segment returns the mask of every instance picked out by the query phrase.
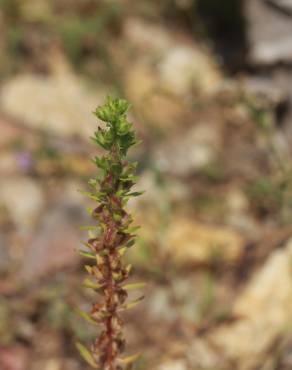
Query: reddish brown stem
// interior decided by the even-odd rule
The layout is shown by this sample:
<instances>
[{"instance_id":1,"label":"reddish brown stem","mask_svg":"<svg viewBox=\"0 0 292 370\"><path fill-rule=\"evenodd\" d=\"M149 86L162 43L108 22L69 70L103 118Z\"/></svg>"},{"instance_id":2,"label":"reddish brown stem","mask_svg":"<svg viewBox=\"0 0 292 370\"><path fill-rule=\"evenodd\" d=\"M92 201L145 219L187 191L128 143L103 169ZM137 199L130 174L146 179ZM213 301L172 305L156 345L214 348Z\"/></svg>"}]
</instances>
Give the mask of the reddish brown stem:
<instances>
[{"instance_id":1,"label":"reddish brown stem","mask_svg":"<svg viewBox=\"0 0 292 370\"><path fill-rule=\"evenodd\" d=\"M113 327L112 322L113 318L116 313L116 307L113 311L113 306L112 301L114 290L114 283L112 271L111 261L110 257L106 257L106 261L108 268L109 273L107 287L105 288L105 292L107 297L106 304L107 312L111 313L111 316L107 319L106 324L106 331L108 340L107 351L106 366L107 366L109 370L116 370L115 365L116 359L113 352Z\"/></svg>"},{"instance_id":2,"label":"reddish brown stem","mask_svg":"<svg viewBox=\"0 0 292 370\"><path fill-rule=\"evenodd\" d=\"M120 311L129 308L126 303L127 293L123 283L128 277L130 268L124 266L121 257L125 250L133 245L135 238L131 228L132 216L126 212L125 207L130 197L136 196L137 192L131 193L131 189L135 183L135 165L129 163L125 160L129 148L137 142L131 122L127 121L126 114L129 105L125 100L108 98L107 103L103 106L98 108L96 112L97 117L105 123L104 127L99 127L93 140L108 153L100 157L95 157L94 162L101 171L101 175L89 181L94 190L89 195L98 202L98 206L91 213L96 223L96 233L92 233L86 245L90 250L89 257L96 260L96 266L86 266L87 271L96 279L97 284L89 282L90 288L97 292L100 298L93 306L90 319L101 325L103 329L93 347L91 358L86 349L81 347L81 353L87 362L101 370L123 370L119 363L127 360L120 357L125 348L125 341L122 334L122 322L119 316Z\"/></svg>"}]
</instances>

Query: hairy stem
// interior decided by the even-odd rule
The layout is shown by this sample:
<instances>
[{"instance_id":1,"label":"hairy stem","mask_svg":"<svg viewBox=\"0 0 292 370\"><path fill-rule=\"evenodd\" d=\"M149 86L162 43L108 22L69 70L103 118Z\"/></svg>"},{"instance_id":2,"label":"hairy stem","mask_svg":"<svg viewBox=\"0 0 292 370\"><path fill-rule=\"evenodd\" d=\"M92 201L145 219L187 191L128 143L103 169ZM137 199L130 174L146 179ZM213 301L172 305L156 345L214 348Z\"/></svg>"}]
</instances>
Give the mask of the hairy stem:
<instances>
[{"instance_id":1,"label":"hairy stem","mask_svg":"<svg viewBox=\"0 0 292 370\"><path fill-rule=\"evenodd\" d=\"M85 194L98 203L96 208L90 212L96 223L95 231L85 245L91 251L84 254L97 262L94 266L86 266L87 271L97 282L87 281L87 287L94 290L100 297L98 302L94 303L88 319L88 313L83 313L83 317L102 326L102 331L93 346L91 354L82 344L78 343L78 348L86 361L92 366L100 370L123 370L122 363L127 367L135 356L129 356L125 358L120 358L125 346L125 341L123 337L122 322L119 312L135 305L141 298L129 304L125 303L128 295L123 283L128 277L130 268L123 265L122 254L135 243L132 224L132 217L127 213L125 208L129 199L140 194L139 192L131 192L131 188L135 185L136 180L134 175L136 166L126 160L128 149L137 143L132 124L127 119L126 114L129 104L124 100L108 98L107 103L95 111L96 116L104 122L104 126L99 126L93 141L104 149L108 153L99 157L95 157L93 161L100 170L101 175L90 180L89 184L93 187L93 191Z\"/></svg>"}]
</instances>

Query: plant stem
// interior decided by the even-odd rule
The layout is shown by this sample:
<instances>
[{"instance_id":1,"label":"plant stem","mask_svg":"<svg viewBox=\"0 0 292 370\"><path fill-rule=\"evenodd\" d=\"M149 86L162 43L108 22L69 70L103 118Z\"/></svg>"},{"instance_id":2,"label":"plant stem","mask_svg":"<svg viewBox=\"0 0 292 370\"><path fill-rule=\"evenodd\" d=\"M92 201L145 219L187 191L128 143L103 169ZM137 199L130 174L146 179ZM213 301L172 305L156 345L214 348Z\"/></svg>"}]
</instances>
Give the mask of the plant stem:
<instances>
[{"instance_id":1,"label":"plant stem","mask_svg":"<svg viewBox=\"0 0 292 370\"><path fill-rule=\"evenodd\" d=\"M94 162L101 171L101 176L92 179L89 183L93 188L92 192L86 193L90 198L95 200L98 204L94 210L90 212L96 223L96 233L93 234L85 245L90 251L87 255L96 261L95 266L85 266L88 272L97 282L87 281L87 286L92 289L100 295L99 301L93 305L90 315L84 312L82 316L104 328L95 342L91 353L79 342L78 348L84 358L91 366L100 370L122 370L120 363L127 367L136 356L129 356L125 358L120 358L125 346L125 341L123 337L122 324L119 312L132 307L140 301L142 297L129 304L125 304L128 294L123 284L129 274L129 267L124 266L122 259L123 253L135 243L132 224L132 217L126 212L125 208L129 199L140 194L139 192L131 192L131 188L135 185L136 179L134 175L136 166L126 160L128 149L137 143L132 125L127 119L126 114L129 104L124 100L108 98L107 103L103 106L98 108L94 114L106 124L99 127L93 140L107 152L104 156L94 158Z\"/></svg>"}]
</instances>

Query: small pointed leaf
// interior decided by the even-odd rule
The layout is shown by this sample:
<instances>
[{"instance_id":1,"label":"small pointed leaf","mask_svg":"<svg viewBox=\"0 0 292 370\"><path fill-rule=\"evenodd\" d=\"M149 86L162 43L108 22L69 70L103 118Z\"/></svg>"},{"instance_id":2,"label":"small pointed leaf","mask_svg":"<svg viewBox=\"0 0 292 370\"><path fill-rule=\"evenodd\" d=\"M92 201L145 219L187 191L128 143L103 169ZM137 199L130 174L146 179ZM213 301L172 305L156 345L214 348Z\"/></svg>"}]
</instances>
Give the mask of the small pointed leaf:
<instances>
[{"instance_id":1,"label":"small pointed leaf","mask_svg":"<svg viewBox=\"0 0 292 370\"><path fill-rule=\"evenodd\" d=\"M126 270L129 274L132 269L132 264L128 264L126 267Z\"/></svg>"},{"instance_id":2,"label":"small pointed leaf","mask_svg":"<svg viewBox=\"0 0 292 370\"><path fill-rule=\"evenodd\" d=\"M93 274L93 270L92 266L86 265L84 267L86 271L90 274Z\"/></svg>"},{"instance_id":3,"label":"small pointed leaf","mask_svg":"<svg viewBox=\"0 0 292 370\"><path fill-rule=\"evenodd\" d=\"M125 245L129 248L131 247L135 244L135 240L131 240Z\"/></svg>"},{"instance_id":4,"label":"small pointed leaf","mask_svg":"<svg viewBox=\"0 0 292 370\"><path fill-rule=\"evenodd\" d=\"M123 256L127 250L127 248L125 247L123 247L119 249L118 252L120 256Z\"/></svg>"},{"instance_id":5,"label":"small pointed leaf","mask_svg":"<svg viewBox=\"0 0 292 370\"><path fill-rule=\"evenodd\" d=\"M77 314L88 322L92 324L93 324L97 325L96 321L87 313L78 309L75 310L75 311Z\"/></svg>"},{"instance_id":6,"label":"small pointed leaf","mask_svg":"<svg viewBox=\"0 0 292 370\"><path fill-rule=\"evenodd\" d=\"M130 283L123 286L123 289L130 291L128 290L134 290L144 288L146 284L142 282L138 283Z\"/></svg>"},{"instance_id":7,"label":"small pointed leaf","mask_svg":"<svg viewBox=\"0 0 292 370\"><path fill-rule=\"evenodd\" d=\"M131 309L133 308L141 302L144 298L144 296L142 296L138 298L137 299L130 302L122 306L121 310L126 310Z\"/></svg>"},{"instance_id":8,"label":"small pointed leaf","mask_svg":"<svg viewBox=\"0 0 292 370\"><path fill-rule=\"evenodd\" d=\"M93 282L89 279L85 279L82 285L87 288L91 289L96 290L100 289L102 286L101 284L97 284Z\"/></svg>"},{"instance_id":9,"label":"small pointed leaf","mask_svg":"<svg viewBox=\"0 0 292 370\"><path fill-rule=\"evenodd\" d=\"M141 355L142 354L138 353L133 355L132 355L122 358L119 359L119 361L125 365L127 365L131 364L137 360Z\"/></svg>"},{"instance_id":10,"label":"small pointed leaf","mask_svg":"<svg viewBox=\"0 0 292 370\"><path fill-rule=\"evenodd\" d=\"M97 226L91 225L83 225L85 226L81 226L78 228L82 231L97 230Z\"/></svg>"},{"instance_id":11,"label":"small pointed leaf","mask_svg":"<svg viewBox=\"0 0 292 370\"><path fill-rule=\"evenodd\" d=\"M99 197L93 193L85 191L80 190L79 192L83 195L97 202L99 201Z\"/></svg>"},{"instance_id":12,"label":"small pointed leaf","mask_svg":"<svg viewBox=\"0 0 292 370\"><path fill-rule=\"evenodd\" d=\"M84 250L80 250L78 251L80 255L87 258L94 259L94 260L96 259L96 255L92 254L94 253L83 251Z\"/></svg>"},{"instance_id":13,"label":"small pointed leaf","mask_svg":"<svg viewBox=\"0 0 292 370\"><path fill-rule=\"evenodd\" d=\"M128 232L132 234L133 233L140 229L142 227L138 226L132 226L134 227L129 227L127 230Z\"/></svg>"},{"instance_id":14,"label":"small pointed leaf","mask_svg":"<svg viewBox=\"0 0 292 370\"><path fill-rule=\"evenodd\" d=\"M91 353L84 345L79 342L76 343L76 348L77 348L80 354L83 358L90 366L94 368L98 368L98 366L96 364L92 354Z\"/></svg>"},{"instance_id":15,"label":"small pointed leaf","mask_svg":"<svg viewBox=\"0 0 292 370\"><path fill-rule=\"evenodd\" d=\"M136 197L141 195L144 194L144 191L139 191L135 192L129 193L126 195L129 197Z\"/></svg>"}]
</instances>

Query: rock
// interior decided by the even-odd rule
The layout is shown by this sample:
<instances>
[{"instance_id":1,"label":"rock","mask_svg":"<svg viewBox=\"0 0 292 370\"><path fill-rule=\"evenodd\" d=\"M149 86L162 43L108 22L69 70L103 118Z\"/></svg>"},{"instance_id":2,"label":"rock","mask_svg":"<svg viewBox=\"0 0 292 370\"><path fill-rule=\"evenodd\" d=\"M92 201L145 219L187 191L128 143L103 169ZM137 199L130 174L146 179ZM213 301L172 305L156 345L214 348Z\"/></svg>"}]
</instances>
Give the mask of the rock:
<instances>
[{"instance_id":1,"label":"rock","mask_svg":"<svg viewBox=\"0 0 292 370\"><path fill-rule=\"evenodd\" d=\"M165 231L162 243L163 243L163 249L175 263L182 264L191 264L208 263L214 258L221 258L226 261L234 261L239 258L243 250L244 245L244 241L240 235L231 229L224 227L212 226L197 222L188 218L178 217L172 219L168 227Z\"/></svg>"},{"instance_id":2,"label":"rock","mask_svg":"<svg viewBox=\"0 0 292 370\"><path fill-rule=\"evenodd\" d=\"M221 139L219 127L209 123L201 123L192 127L184 133L180 134L180 137L176 137L158 147L155 153L155 160L161 171L170 173L176 175L189 175L215 161L221 145Z\"/></svg>"},{"instance_id":3,"label":"rock","mask_svg":"<svg viewBox=\"0 0 292 370\"><path fill-rule=\"evenodd\" d=\"M22 279L28 280L40 277L67 267L76 265L80 259L76 250L80 244L81 238L81 233L78 228L82 224L83 218L83 212L79 206L75 204L67 203L62 200L58 200L48 211L42 218L42 222L32 242L24 260L20 275Z\"/></svg>"},{"instance_id":4,"label":"rock","mask_svg":"<svg viewBox=\"0 0 292 370\"><path fill-rule=\"evenodd\" d=\"M217 329L208 335L204 344L206 351L213 353L211 348L217 348L227 359L233 363L233 368L248 370L254 369L261 364L266 357L267 352L288 326L291 318L292 302L291 268L292 248L292 240L290 240L284 248L277 250L269 257L264 266L257 271L238 298L235 303L232 312L239 319L235 322ZM214 361L208 368L213 369L216 364L216 356L214 356ZM198 363L203 362L197 357ZM211 342L211 346L206 345Z\"/></svg>"},{"instance_id":5,"label":"rock","mask_svg":"<svg viewBox=\"0 0 292 370\"><path fill-rule=\"evenodd\" d=\"M161 184L154 171L146 170L140 175L139 180L136 186L137 191L143 190L144 192L141 197L137 197L131 201L131 205L135 208L139 207L143 208L148 205L149 206L158 205L162 202L181 202L185 201L189 198L190 194L190 190L186 184L182 181L171 178Z\"/></svg>"},{"instance_id":6,"label":"rock","mask_svg":"<svg viewBox=\"0 0 292 370\"><path fill-rule=\"evenodd\" d=\"M172 281L172 297L174 302L176 302L175 309L178 316L178 320L185 320L189 323L197 324L200 313L200 305L202 301L202 296L200 295L199 288L194 294L194 285L195 287L197 282L195 279L187 278L180 278L178 277Z\"/></svg>"},{"instance_id":7,"label":"rock","mask_svg":"<svg viewBox=\"0 0 292 370\"><path fill-rule=\"evenodd\" d=\"M231 370L226 366L226 362L222 354L220 355L210 346L206 340L200 338L196 338L190 346L187 352L186 357L191 364L195 367L206 370L212 370L216 368L216 370Z\"/></svg>"},{"instance_id":8,"label":"rock","mask_svg":"<svg viewBox=\"0 0 292 370\"><path fill-rule=\"evenodd\" d=\"M187 370L187 368L186 364L184 360L174 360L172 361L171 361L164 363L158 367L158 370Z\"/></svg>"},{"instance_id":9,"label":"rock","mask_svg":"<svg viewBox=\"0 0 292 370\"><path fill-rule=\"evenodd\" d=\"M260 102L267 104L269 106L277 107L279 105L287 103L288 97L287 90L282 87L276 85L272 80L268 78L256 77L252 77L247 79L243 83L243 88L246 94L251 98L253 98Z\"/></svg>"},{"instance_id":10,"label":"rock","mask_svg":"<svg viewBox=\"0 0 292 370\"><path fill-rule=\"evenodd\" d=\"M62 366L61 360L57 359L52 359L48 360L48 361L46 365L45 370L61 370Z\"/></svg>"},{"instance_id":11,"label":"rock","mask_svg":"<svg viewBox=\"0 0 292 370\"><path fill-rule=\"evenodd\" d=\"M225 220L228 225L235 229L239 230L251 240L257 240L261 234L261 230L260 225L252 216L249 211L250 203L245 193L239 189L234 188L228 191L226 195L226 218Z\"/></svg>"},{"instance_id":12,"label":"rock","mask_svg":"<svg viewBox=\"0 0 292 370\"><path fill-rule=\"evenodd\" d=\"M44 205L44 194L39 184L28 177L14 176L1 179L0 186L0 204L7 209L12 220L19 229L25 229L33 227L37 221L40 213Z\"/></svg>"},{"instance_id":13,"label":"rock","mask_svg":"<svg viewBox=\"0 0 292 370\"><path fill-rule=\"evenodd\" d=\"M149 99L149 95L153 94L154 89L155 91L156 81L155 77L150 71L146 64L142 63L137 63L130 69L126 72L126 77L125 82L127 94L133 99L137 102L143 100L145 101Z\"/></svg>"},{"instance_id":14,"label":"rock","mask_svg":"<svg viewBox=\"0 0 292 370\"><path fill-rule=\"evenodd\" d=\"M262 76L256 79L256 88L258 91L259 85L259 79L261 85L262 95L267 96L269 101L277 106L280 102L280 109L281 115L278 119L285 131L285 136L289 146L291 147L291 114L292 91L291 87L292 75L288 65L292 63L292 50L290 46L292 42L292 21L291 2L288 0L249 0L245 2L245 10L247 22L247 30L249 49L248 59L250 64L262 67L273 67L265 70L264 75L266 76L264 84Z\"/></svg>"},{"instance_id":15,"label":"rock","mask_svg":"<svg viewBox=\"0 0 292 370\"><path fill-rule=\"evenodd\" d=\"M228 209L231 213L235 213L238 214L247 212L249 208L249 201L247 197L244 192L239 189L234 188L229 191L226 198L226 201Z\"/></svg>"},{"instance_id":16,"label":"rock","mask_svg":"<svg viewBox=\"0 0 292 370\"><path fill-rule=\"evenodd\" d=\"M123 81L128 99L134 103L135 108L142 120L156 128L171 128L188 121L190 108L187 99L195 90L197 94L204 95L214 92L222 78L219 69L214 62L209 51L185 36L173 31L168 30L155 24L138 19L131 18L125 22L124 29L123 45L128 44L129 48L118 58L124 71L123 76Z\"/></svg>"},{"instance_id":17,"label":"rock","mask_svg":"<svg viewBox=\"0 0 292 370\"><path fill-rule=\"evenodd\" d=\"M168 31L163 27L154 23L151 23L139 18L129 17L124 23L123 30L124 36L128 42L132 44L135 47L142 51L147 50L147 53L150 54L156 53L160 55L170 48L172 43L172 39Z\"/></svg>"},{"instance_id":18,"label":"rock","mask_svg":"<svg viewBox=\"0 0 292 370\"><path fill-rule=\"evenodd\" d=\"M124 73L124 81L127 98L134 103L139 113L146 122L159 127L165 128L174 127L180 119L180 122L185 114L186 108L184 103L173 96L171 96L161 92L159 78L153 69L146 63L135 63Z\"/></svg>"},{"instance_id":19,"label":"rock","mask_svg":"<svg viewBox=\"0 0 292 370\"><path fill-rule=\"evenodd\" d=\"M289 13L292 14L292 4L291 0L265 0L266 2L271 4L279 8L279 9Z\"/></svg>"},{"instance_id":20,"label":"rock","mask_svg":"<svg viewBox=\"0 0 292 370\"><path fill-rule=\"evenodd\" d=\"M39 359L39 358L35 360L32 366L31 370L36 370L40 369L47 370L60 370L67 369L67 367L64 367L64 362L62 359L54 358L49 359L45 358L46 359Z\"/></svg>"},{"instance_id":21,"label":"rock","mask_svg":"<svg viewBox=\"0 0 292 370\"><path fill-rule=\"evenodd\" d=\"M219 71L214 64L208 53L204 52L197 47L182 45L178 45L171 48L164 56L158 66L161 82L161 86L168 91L174 94L184 95L191 91L194 88L203 93L208 93L213 92L221 80Z\"/></svg>"},{"instance_id":22,"label":"rock","mask_svg":"<svg viewBox=\"0 0 292 370\"><path fill-rule=\"evenodd\" d=\"M161 320L171 322L178 318L178 313L172 305L171 302L171 298L169 292L165 289L161 288L157 288L151 295L151 299L149 302L149 306L148 311L152 318L159 321Z\"/></svg>"},{"instance_id":23,"label":"rock","mask_svg":"<svg viewBox=\"0 0 292 370\"><path fill-rule=\"evenodd\" d=\"M52 8L51 4L44 0L31 0L26 2L19 5L19 12L21 13L21 17L27 21L36 21L34 22L41 21L48 21L52 15Z\"/></svg>"},{"instance_id":24,"label":"rock","mask_svg":"<svg viewBox=\"0 0 292 370\"><path fill-rule=\"evenodd\" d=\"M271 3L278 4L279 7L284 6L287 8L288 1L280 1L249 0L245 2L247 23L248 36L250 47L249 60L252 64L263 65L270 65L282 62L292 62L292 51L291 47L292 39L292 19L275 8L270 5Z\"/></svg>"},{"instance_id":25,"label":"rock","mask_svg":"<svg viewBox=\"0 0 292 370\"><path fill-rule=\"evenodd\" d=\"M130 91L134 88L139 97L144 95L144 102L147 102L151 96L158 92L161 97L168 97L172 95L179 97L189 95L195 87L199 92L204 93L213 92L222 79L221 74L212 57L210 52L202 47L197 43L183 35L152 23L135 18L130 18L125 22L124 29L124 41L131 46L132 53L126 58L131 58L131 67L126 69L126 75L131 76L126 78L126 88ZM133 51L137 54L136 62L133 62ZM138 80L137 75L142 84L135 84L132 82ZM133 87L128 87L130 82ZM155 114L154 110L151 114Z\"/></svg>"},{"instance_id":26,"label":"rock","mask_svg":"<svg viewBox=\"0 0 292 370\"><path fill-rule=\"evenodd\" d=\"M292 239L283 250L278 250L273 253L260 271L252 278L244 292L240 296L236 302L233 311L235 315L242 318L239 322L230 327L218 331L214 337L218 343L224 347L225 351L229 356L244 360L246 360L250 357L257 359L259 355L263 355L289 322L292 304L291 266L290 263L292 256Z\"/></svg>"},{"instance_id":27,"label":"rock","mask_svg":"<svg viewBox=\"0 0 292 370\"><path fill-rule=\"evenodd\" d=\"M27 126L37 129L45 130L62 137L71 137L75 135L88 139L92 132L96 124L96 120L91 113L102 100L101 94L95 92L91 92L85 85L83 81L72 73L63 71L61 72L56 72L50 76L41 76L30 74L17 75L3 85L0 94L0 107L5 114L21 122L25 122Z\"/></svg>"}]
</instances>

